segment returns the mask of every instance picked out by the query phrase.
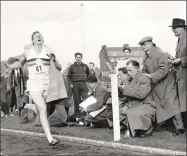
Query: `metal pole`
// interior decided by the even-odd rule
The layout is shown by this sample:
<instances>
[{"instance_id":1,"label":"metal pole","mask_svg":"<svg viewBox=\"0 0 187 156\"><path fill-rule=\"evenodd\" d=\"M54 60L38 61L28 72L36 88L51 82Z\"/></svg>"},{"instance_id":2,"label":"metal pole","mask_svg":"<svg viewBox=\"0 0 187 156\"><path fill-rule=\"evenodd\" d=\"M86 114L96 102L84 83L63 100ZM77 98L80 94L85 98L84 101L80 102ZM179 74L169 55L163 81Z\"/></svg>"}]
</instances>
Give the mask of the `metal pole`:
<instances>
[{"instance_id":1,"label":"metal pole","mask_svg":"<svg viewBox=\"0 0 187 156\"><path fill-rule=\"evenodd\" d=\"M81 34L83 38L82 37L83 41L83 53L85 53L85 34L84 25L85 27L84 22L84 11L85 13L84 9L84 5L82 2L81 7L82 19L81 24L81 28L82 32L81 30L82 34Z\"/></svg>"}]
</instances>

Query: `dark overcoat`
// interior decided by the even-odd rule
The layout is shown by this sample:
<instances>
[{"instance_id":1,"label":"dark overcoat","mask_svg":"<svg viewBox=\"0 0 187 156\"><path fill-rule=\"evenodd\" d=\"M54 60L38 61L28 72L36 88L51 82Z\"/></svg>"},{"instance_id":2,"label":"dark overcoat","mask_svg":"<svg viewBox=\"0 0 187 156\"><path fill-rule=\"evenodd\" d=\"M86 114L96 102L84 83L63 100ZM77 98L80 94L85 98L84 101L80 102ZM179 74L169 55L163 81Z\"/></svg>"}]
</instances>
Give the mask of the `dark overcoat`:
<instances>
[{"instance_id":1,"label":"dark overcoat","mask_svg":"<svg viewBox=\"0 0 187 156\"><path fill-rule=\"evenodd\" d=\"M167 56L162 50L156 47L152 47L152 48L149 52L149 54L145 54L143 61L143 72L147 73L151 75L152 89L152 94L157 107L156 115L157 119L157 123L163 122L164 121L179 113L180 113L179 102L177 95L176 85L175 80L173 75L169 70L169 65L168 61Z\"/></svg>"},{"instance_id":2,"label":"dark overcoat","mask_svg":"<svg viewBox=\"0 0 187 156\"><path fill-rule=\"evenodd\" d=\"M127 112L127 118L132 136L133 138L135 135L135 131L138 130L147 130L151 127L154 120L155 119L156 107L155 103L151 94L151 87L149 77L143 76L140 72L136 74L136 75L132 80L131 82L126 85L123 89L123 96L124 94L127 98L126 106L128 107ZM124 118L125 120L125 115Z\"/></svg>"},{"instance_id":3,"label":"dark overcoat","mask_svg":"<svg viewBox=\"0 0 187 156\"><path fill-rule=\"evenodd\" d=\"M187 96L187 91L186 93L187 87L186 79L187 73L187 54L186 43L187 45L186 36L186 32L187 34L186 30L185 30L182 35L178 43L177 42L176 53L176 58L181 58L181 60L180 64L179 64L175 66L177 73L176 73L178 91L180 106L181 112L182 112L186 111L187 99L186 100Z\"/></svg>"}]
</instances>

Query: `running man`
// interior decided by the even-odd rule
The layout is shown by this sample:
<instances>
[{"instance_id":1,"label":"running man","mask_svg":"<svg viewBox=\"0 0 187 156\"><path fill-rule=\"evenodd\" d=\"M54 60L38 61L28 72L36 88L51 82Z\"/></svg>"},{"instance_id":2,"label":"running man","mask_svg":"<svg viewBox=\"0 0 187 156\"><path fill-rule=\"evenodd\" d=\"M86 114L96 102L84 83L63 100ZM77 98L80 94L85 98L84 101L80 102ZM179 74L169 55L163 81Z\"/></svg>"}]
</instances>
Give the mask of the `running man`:
<instances>
[{"instance_id":1,"label":"running man","mask_svg":"<svg viewBox=\"0 0 187 156\"><path fill-rule=\"evenodd\" d=\"M11 69L15 69L20 68L26 63L27 63L29 74L29 78L27 81L27 91L28 89L30 95L34 102L35 103L40 115L40 120L44 131L48 140L50 146L53 146L59 143L61 141L54 138L53 137L50 131L49 124L47 118L47 109L46 102L45 102L48 92L49 85L50 83L48 70L49 70L50 63L54 63L55 66L57 70L61 71L62 68L60 64L56 59L55 55L52 49L44 45L44 41L43 37L39 31L34 31L31 37L32 43L31 47L30 47L24 51L22 58L21 58L19 63L10 65L9 63L8 66Z\"/></svg>"}]
</instances>

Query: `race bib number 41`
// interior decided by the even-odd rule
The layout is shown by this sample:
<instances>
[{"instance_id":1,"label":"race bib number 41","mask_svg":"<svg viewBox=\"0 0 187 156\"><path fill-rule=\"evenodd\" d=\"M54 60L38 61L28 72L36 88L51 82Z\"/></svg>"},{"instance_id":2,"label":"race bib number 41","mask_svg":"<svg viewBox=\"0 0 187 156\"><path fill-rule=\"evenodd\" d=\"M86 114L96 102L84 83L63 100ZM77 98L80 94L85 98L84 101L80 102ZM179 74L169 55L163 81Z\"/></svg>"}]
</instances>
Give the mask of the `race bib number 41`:
<instances>
[{"instance_id":1,"label":"race bib number 41","mask_svg":"<svg viewBox=\"0 0 187 156\"><path fill-rule=\"evenodd\" d=\"M42 65L37 65L36 68L36 72L42 72L43 70L42 69Z\"/></svg>"},{"instance_id":2,"label":"race bib number 41","mask_svg":"<svg viewBox=\"0 0 187 156\"><path fill-rule=\"evenodd\" d=\"M36 62L35 71L38 73L43 72L43 66L41 62L41 59L37 59Z\"/></svg>"}]
</instances>

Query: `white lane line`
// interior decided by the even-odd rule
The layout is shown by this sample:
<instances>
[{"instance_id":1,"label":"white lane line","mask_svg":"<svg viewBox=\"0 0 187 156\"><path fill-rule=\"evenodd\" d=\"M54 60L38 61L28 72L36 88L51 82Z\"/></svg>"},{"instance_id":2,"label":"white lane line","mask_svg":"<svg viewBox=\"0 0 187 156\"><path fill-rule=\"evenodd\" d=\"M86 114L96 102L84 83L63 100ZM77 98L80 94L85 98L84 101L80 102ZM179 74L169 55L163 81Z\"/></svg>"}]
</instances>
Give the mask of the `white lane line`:
<instances>
[{"instance_id":1,"label":"white lane line","mask_svg":"<svg viewBox=\"0 0 187 156\"><path fill-rule=\"evenodd\" d=\"M64 141L78 143L90 145L101 146L105 147L112 148L120 149L135 152L146 153L160 155L182 155L186 156L186 152L182 151L176 151L165 149L155 148L151 147L147 147L135 145L124 144L117 142L113 142L101 141L89 139L83 138L73 137L62 135L52 135L55 137L60 139ZM17 130L11 129L7 129L1 128L1 134L2 132L20 134L33 136L42 137L46 137L44 133L31 132L27 131Z\"/></svg>"},{"instance_id":2,"label":"white lane line","mask_svg":"<svg viewBox=\"0 0 187 156\"><path fill-rule=\"evenodd\" d=\"M9 156L7 154L1 153L0 152L1 156Z\"/></svg>"},{"instance_id":3,"label":"white lane line","mask_svg":"<svg viewBox=\"0 0 187 156\"><path fill-rule=\"evenodd\" d=\"M68 153L58 154L54 156L68 155L76 155L82 153L94 151L98 150L96 149L91 149L89 150L84 150L73 153Z\"/></svg>"}]
</instances>

